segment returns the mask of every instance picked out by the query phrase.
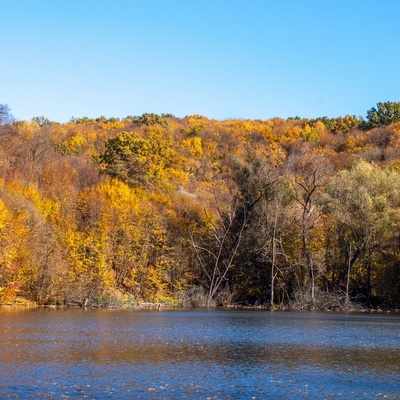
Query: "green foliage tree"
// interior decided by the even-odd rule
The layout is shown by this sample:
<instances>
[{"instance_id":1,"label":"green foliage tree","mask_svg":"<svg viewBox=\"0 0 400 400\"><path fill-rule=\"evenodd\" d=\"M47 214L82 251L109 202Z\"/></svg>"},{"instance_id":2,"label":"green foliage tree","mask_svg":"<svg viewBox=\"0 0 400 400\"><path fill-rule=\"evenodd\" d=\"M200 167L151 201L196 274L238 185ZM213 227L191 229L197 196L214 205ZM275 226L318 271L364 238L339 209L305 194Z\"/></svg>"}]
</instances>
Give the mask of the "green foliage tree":
<instances>
[{"instance_id":1,"label":"green foliage tree","mask_svg":"<svg viewBox=\"0 0 400 400\"><path fill-rule=\"evenodd\" d=\"M384 125L388 125L392 123L400 121L400 102L392 102L388 101L386 102L380 102L377 104L377 108L374 107L367 111L367 121L365 125L364 125L366 129L370 129Z\"/></svg>"},{"instance_id":2,"label":"green foliage tree","mask_svg":"<svg viewBox=\"0 0 400 400\"><path fill-rule=\"evenodd\" d=\"M172 149L170 141L163 136L163 132L156 129L152 129L147 132L149 137L145 138L141 137L138 132L122 132L115 137L107 140L105 150L99 157L105 172L126 182L133 186L146 186L157 184L167 179L166 175L166 171L174 166L177 161L176 152Z\"/></svg>"},{"instance_id":3,"label":"green foliage tree","mask_svg":"<svg viewBox=\"0 0 400 400\"><path fill-rule=\"evenodd\" d=\"M148 143L140 137L138 133L132 132L122 132L115 137L107 140L105 151L100 156L100 160L107 174L111 176L116 177L134 186L143 185L148 185L149 164L147 162L146 155L148 152Z\"/></svg>"},{"instance_id":4,"label":"green foliage tree","mask_svg":"<svg viewBox=\"0 0 400 400\"><path fill-rule=\"evenodd\" d=\"M136 123L140 126L148 126L158 124L164 126L168 125L166 118L172 117L172 114L162 114L161 116L157 114L153 113L145 113L140 116L128 116L127 119L131 119L132 121Z\"/></svg>"},{"instance_id":5,"label":"green foliage tree","mask_svg":"<svg viewBox=\"0 0 400 400\"><path fill-rule=\"evenodd\" d=\"M342 171L331 182L327 191L331 200L329 214L333 216L333 220L338 242L332 245L339 250L339 257L335 261L336 284L339 288L343 288L348 277L353 295L363 294L368 302L375 302L392 300L399 295L398 287L390 285L387 279L398 273L399 254L400 202L398 194L400 190L400 178L398 170L382 169L375 165L360 160L350 171Z\"/></svg>"},{"instance_id":6,"label":"green foliage tree","mask_svg":"<svg viewBox=\"0 0 400 400\"><path fill-rule=\"evenodd\" d=\"M33 117L31 121L34 122L36 122L39 126L43 127L44 126L51 126L54 122L43 116L35 116L37 117Z\"/></svg>"}]
</instances>

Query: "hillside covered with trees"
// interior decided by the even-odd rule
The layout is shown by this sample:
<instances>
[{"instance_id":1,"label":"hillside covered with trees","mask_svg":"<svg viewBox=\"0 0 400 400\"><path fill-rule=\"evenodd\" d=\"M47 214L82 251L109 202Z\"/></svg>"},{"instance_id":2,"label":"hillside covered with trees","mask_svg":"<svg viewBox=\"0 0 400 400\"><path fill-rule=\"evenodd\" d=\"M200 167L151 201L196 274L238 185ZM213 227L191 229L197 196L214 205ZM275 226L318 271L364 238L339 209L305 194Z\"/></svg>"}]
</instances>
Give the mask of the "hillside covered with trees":
<instances>
[{"instance_id":1,"label":"hillside covered with trees","mask_svg":"<svg viewBox=\"0 0 400 400\"><path fill-rule=\"evenodd\" d=\"M366 120L356 116L310 119L299 118L260 120L211 120L197 114L177 119L172 114L131 116L124 119L74 118L64 125L39 116L29 121L14 121L7 106L0 106L0 303L9 304L25 299L40 304L114 306L144 302L165 302L186 306L243 305L304 309L344 309L357 303L369 307L400 308L400 103L385 102L368 111Z\"/></svg>"}]
</instances>

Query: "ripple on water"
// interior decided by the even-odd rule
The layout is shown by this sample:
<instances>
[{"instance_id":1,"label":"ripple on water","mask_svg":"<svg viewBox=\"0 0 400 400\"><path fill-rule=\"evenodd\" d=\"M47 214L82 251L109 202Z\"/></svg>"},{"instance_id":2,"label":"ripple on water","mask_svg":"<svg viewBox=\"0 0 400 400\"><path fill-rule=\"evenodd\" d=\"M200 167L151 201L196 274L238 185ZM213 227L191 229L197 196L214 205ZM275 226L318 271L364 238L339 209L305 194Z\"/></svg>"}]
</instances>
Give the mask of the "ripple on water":
<instances>
[{"instance_id":1,"label":"ripple on water","mask_svg":"<svg viewBox=\"0 0 400 400\"><path fill-rule=\"evenodd\" d=\"M400 345L399 336L400 318L396 316L386 318L340 314L322 314L215 311L134 312L101 310L93 311L72 310L52 312L9 313L0 316L0 398L41 398L167 398L339 398L399 398L400 389L399 385Z\"/></svg>"}]
</instances>

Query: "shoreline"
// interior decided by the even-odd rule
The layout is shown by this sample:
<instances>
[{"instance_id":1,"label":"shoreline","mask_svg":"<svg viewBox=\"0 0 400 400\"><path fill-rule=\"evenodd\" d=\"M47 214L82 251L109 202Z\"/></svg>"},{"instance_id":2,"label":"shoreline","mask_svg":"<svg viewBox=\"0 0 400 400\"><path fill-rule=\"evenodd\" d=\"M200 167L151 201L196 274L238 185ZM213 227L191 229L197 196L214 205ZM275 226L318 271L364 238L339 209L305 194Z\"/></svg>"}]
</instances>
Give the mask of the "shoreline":
<instances>
[{"instance_id":1,"label":"shoreline","mask_svg":"<svg viewBox=\"0 0 400 400\"><path fill-rule=\"evenodd\" d=\"M64 309L87 309L132 310L146 310L151 311L174 310L197 310L201 309L208 310L246 310L250 311L255 310L273 312L302 312L309 313L316 312L339 313L349 313L392 314L400 314L400 309L364 308L366 307L335 308L336 309L304 308L276 307L272 308L268 306L253 306L233 305L210 307L185 307L180 305L168 303L153 303L145 302L134 304L125 304L113 306L101 305L96 305L84 306L77 304L58 305L46 304L39 304L26 300L21 302L0 304L0 312L4 309Z\"/></svg>"}]
</instances>

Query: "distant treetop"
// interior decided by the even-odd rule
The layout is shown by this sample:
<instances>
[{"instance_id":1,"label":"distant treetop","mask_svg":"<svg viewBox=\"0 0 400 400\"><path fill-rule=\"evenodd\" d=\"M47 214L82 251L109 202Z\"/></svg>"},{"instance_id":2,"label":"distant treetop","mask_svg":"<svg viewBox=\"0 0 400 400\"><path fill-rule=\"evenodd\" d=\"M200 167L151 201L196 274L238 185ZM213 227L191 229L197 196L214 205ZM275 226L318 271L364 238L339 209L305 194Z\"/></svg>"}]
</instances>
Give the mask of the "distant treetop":
<instances>
[{"instance_id":1,"label":"distant treetop","mask_svg":"<svg viewBox=\"0 0 400 400\"><path fill-rule=\"evenodd\" d=\"M395 122L400 121L400 102L392 102L389 101L385 102L380 102L377 104L377 108L373 107L367 113L367 121L365 125L365 129L370 129L381 126L390 124Z\"/></svg>"},{"instance_id":2,"label":"distant treetop","mask_svg":"<svg viewBox=\"0 0 400 400\"><path fill-rule=\"evenodd\" d=\"M157 124L165 126L167 123L166 119L169 118L174 118L174 114L163 114L159 115L154 113L144 113L140 116L127 116L126 119L129 119L136 123L140 126L148 126Z\"/></svg>"},{"instance_id":3,"label":"distant treetop","mask_svg":"<svg viewBox=\"0 0 400 400\"><path fill-rule=\"evenodd\" d=\"M13 116L10 111L10 108L5 104L0 104L0 125L5 125L12 124L14 121L15 120Z\"/></svg>"},{"instance_id":4,"label":"distant treetop","mask_svg":"<svg viewBox=\"0 0 400 400\"><path fill-rule=\"evenodd\" d=\"M37 123L38 125L43 127L44 126L51 126L54 122L43 116L37 116L32 118L32 121Z\"/></svg>"}]
</instances>

